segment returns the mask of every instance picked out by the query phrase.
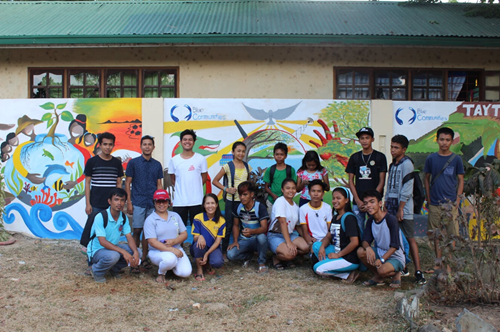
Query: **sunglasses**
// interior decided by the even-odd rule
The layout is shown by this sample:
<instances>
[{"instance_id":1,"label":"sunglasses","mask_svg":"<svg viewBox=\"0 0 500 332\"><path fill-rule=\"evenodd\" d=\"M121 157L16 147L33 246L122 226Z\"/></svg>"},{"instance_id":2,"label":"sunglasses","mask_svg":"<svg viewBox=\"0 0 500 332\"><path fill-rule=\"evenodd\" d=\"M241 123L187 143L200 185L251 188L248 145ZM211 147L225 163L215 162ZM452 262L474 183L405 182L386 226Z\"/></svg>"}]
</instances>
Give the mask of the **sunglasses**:
<instances>
[{"instance_id":1,"label":"sunglasses","mask_svg":"<svg viewBox=\"0 0 500 332\"><path fill-rule=\"evenodd\" d=\"M155 200L155 203L160 204L165 204L170 203L170 200Z\"/></svg>"}]
</instances>

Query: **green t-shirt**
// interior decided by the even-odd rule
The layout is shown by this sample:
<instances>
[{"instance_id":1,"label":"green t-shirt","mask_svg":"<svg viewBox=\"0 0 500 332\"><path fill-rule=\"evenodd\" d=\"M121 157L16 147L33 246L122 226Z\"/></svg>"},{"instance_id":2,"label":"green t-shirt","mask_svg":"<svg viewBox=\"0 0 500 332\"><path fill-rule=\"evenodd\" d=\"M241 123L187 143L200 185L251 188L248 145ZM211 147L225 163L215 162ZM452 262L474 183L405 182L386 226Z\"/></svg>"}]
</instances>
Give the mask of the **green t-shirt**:
<instances>
[{"instance_id":1,"label":"green t-shirt","mask_svg":"<svg viewBox=\"0 0 500 332\"><path fill-rule=\"evenodd\" d=\"M270 188L273 193L279 197L281 197L282 196L281 185L283 181L287 176L286 175L286 166L285 169L281 170L276 169L276 170L273 177L273 183L271 183L270 182L270 173L271 167L268 167L265 172L264 177L264 182L269 183L270 183L270 184ZM291 176L294 181L297 181L297 178L296 171L292 166L291 169ZM268 199L271 203L274 203L274 199L269 194Z\"/></svg>"}]
</instances>

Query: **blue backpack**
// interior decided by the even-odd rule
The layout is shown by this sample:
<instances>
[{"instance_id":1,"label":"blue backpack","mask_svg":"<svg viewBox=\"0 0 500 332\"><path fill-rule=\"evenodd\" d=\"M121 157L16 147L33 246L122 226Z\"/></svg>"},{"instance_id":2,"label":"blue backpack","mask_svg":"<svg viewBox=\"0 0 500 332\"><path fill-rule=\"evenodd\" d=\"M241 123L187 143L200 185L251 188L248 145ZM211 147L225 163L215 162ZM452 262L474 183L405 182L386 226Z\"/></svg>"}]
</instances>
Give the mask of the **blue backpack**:
<instances>
[{"instance_id":1,"label":"blue backpack","mask_svg":"<svg viewBox=\"0 0 500 332\"><path fill-rule=\"evenodd\" d=\"M228 162L231 178L231 186L229 187L234 187L235 170L235 166L233 161ZM223 183L224 187L227 187L229 183L227 174L225 174L223 179ZM249 176L250 173L248 163L244 162L243 162ZM227 198L227 194L224 190L223 197L223 198L226 202ZM234 201L234 195L228 194L231 195L232 197L231 201Z\"/></svg>"}]
</instances>

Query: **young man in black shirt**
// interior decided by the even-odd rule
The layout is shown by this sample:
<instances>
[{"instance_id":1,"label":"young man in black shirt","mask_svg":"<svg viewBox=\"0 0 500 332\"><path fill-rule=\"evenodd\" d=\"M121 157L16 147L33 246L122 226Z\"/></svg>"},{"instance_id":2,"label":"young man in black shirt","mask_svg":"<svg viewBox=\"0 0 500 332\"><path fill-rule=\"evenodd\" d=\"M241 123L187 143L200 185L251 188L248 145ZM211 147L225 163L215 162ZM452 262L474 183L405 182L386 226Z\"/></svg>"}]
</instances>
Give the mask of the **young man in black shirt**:
<instances>
[{"instance_id":1,"label":"young man in black shirt","mask_svg":"<svg viewBox=\"0 0 500 332\"><path fill-rule=\"evenodd\" d=\"M374 140L374 133L372 129L368 127L362 127L356 134L362 147L362 150L351 155L345 170L349 177L348 185L353 196L353 211L357 218L360 229L364 229L366 217L366 209L364 204L360 198L364 191L375 190L383 194L383 191L387 169L387 161L384 154L371 148Z\"/></svg>"}]
</instances>

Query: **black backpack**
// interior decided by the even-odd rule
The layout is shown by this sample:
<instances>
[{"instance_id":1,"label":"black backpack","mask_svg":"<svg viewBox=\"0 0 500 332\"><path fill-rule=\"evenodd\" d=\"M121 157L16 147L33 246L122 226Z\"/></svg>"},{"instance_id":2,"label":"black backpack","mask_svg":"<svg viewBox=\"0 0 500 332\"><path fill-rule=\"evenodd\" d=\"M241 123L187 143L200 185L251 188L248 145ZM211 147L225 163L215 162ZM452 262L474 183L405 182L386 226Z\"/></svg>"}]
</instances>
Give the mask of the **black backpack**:
<instances>
[{"instance_id":1,"label":"black backpack","mask_svg":"<svg viewBox=\"0 0 500 332\"><path fill-rule=\"evenodd\" d=\"M93 212L89 215L87 220L81 237L80 244L85 247L96 237L95 232L91 237L91 230L94 223L95 216L100 213L102 214L103 220L103 225L105 229L107 227L108 219L108 215L107 210L102 210L104 211L97 212ZM126 217L124 212L122 210L121 214L123 221L122 220L122 225L124 225L126 221Z\"/></svg>"},{"instance_id":2,"label":"black backpack","mask_svg":"<svg viewBox=\"0 0 500 332\"><path fill-rule=\"evenodd\" d=\"M270 181L269 185L271 186L273 182L274 175L276 171L276 164L275 164L271 166L270 171ZM286 178L292 178L292 170L291 166L287 164L286 167Z\"/></svg>"},{"instance_id":3,"label":"black backpack","mask_svg":"<svg viewBox=\"0 0 500 332\"><path fill-rule=\"evenodd\" d=\"M425 200L426 199L425 194L424 188L420 176L420 171L413 171L404 177L402 182L402 186L409 181L413 179L414 180L413 187L413 208L414 206L413 213L416 214L420 214ZM392 162L388 170L390 171L393 165ZM413 164L413 160L408 157L408 158Z\"/></svg>"}]
</instances>

